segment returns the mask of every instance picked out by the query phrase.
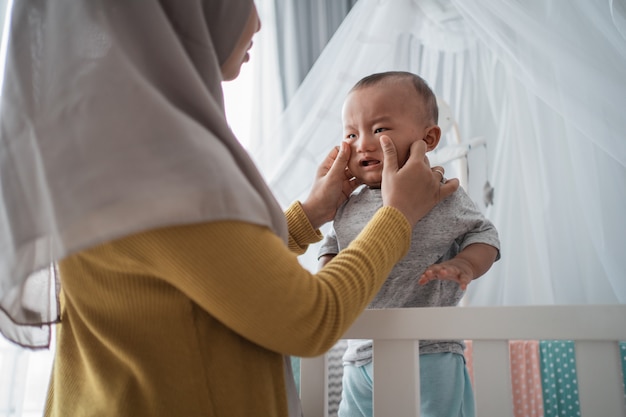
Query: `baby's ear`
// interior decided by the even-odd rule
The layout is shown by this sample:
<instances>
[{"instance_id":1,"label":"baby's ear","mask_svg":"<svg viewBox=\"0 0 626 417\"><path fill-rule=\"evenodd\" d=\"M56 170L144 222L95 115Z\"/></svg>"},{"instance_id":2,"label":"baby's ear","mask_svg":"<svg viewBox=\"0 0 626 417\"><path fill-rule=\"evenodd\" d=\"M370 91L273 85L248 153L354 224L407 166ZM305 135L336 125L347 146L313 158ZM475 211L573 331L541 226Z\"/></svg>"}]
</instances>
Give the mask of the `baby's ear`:
<instances>
[{"instance_id":1,"label":"baby's ear","mask_svg":"<svg viewBox=\"0 0 626 417\"><path fill-rule=\"evenodd\" d=\"M426 128L425 135L423 139L427 145L427 151L431 151L436 148L439 142L441 135L441 130L439 126L435 125Z\"/></svg>"}]
</instances>

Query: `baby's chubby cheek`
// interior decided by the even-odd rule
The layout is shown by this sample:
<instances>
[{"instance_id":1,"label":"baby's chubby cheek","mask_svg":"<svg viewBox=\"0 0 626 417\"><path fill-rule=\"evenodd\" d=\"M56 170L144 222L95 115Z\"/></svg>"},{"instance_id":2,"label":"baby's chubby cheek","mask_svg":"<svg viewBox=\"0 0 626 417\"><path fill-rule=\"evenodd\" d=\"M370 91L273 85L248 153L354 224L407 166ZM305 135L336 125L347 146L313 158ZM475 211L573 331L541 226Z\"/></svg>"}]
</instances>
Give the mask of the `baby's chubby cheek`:
<instances>
[{"instance_id":1,"label":"baby's chubby cheek","mask_svg":"<svg viewBox=\"0 0 626 417\"><path fill-rule=\"evenodd\" d=\"M358 160L356 159L351 159L348 164L348 169L354 173L359 171L360 165Z\"/></svg>"}]
</instances>

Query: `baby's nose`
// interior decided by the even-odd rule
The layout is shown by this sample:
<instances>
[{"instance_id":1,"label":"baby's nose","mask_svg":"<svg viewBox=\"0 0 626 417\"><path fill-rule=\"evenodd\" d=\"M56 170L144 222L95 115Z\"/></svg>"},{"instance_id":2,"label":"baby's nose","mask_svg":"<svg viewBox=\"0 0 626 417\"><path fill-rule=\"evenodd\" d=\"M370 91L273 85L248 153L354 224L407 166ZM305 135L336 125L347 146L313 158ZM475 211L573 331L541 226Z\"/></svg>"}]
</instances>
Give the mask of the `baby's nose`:
<instances>
[{"instance_id":1,"label":"baby's nose","mask_svg":"<svg viewBox=\"0 0 626 417\"><path fill-rule=\"evenodd\" d=\"M372 151L376 150L379 145L378 140L374 135L367 134L359 136L359 138L355 140L354 145L357 151L362 152L368 151Z\"/></svg>"}]
</instances>

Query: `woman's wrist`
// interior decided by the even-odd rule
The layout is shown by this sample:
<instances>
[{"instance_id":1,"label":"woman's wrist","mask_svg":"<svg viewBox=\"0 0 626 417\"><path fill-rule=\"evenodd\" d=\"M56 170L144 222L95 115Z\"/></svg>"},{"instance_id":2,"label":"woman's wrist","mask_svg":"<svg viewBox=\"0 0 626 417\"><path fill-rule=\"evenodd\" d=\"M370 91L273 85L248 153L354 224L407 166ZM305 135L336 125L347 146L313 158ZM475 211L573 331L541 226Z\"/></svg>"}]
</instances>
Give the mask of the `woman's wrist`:
<instances>
[{"instance_id":1,"label":"woman's wrist","mask_svg":"<svg viewBox=\"0 0 626 417\"><path fill-rule=\"evenodd\" d=\"M318 229L330 220L322 214L315 204L311 204L308 200L300 203L301 206L304 213L313 227L314 229Z\"/></svg>"}]
</instances>

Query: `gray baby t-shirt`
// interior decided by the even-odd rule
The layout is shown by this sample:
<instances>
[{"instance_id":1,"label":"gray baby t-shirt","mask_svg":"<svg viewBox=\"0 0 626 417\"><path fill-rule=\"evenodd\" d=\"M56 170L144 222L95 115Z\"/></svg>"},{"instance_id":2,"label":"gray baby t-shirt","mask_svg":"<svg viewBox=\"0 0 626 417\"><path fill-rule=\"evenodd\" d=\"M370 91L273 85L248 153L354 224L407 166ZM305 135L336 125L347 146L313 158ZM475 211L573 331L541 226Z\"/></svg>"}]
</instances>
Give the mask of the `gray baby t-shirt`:
<instances>
[{"instance_id":1,"label":"gray baby t-shirt","mask_svg":"<svg viewBox=\"0 0 626 417\"><path fill-rule=\"evenodd\" d=\"M456 306L464 294L457 282L446 280L434 280L423 286L418 284L418 279L429 265L450 259L470 244L477 243L486 243L498 249L500 245L497 232L493 224L485 218L463 189L459 188L454 194L442 201L417 223L413 230L411 246L406 256L395 265L386 281L368 307L372 309L444 306ZM338 211L331 229L322 243L318 255L335 254L348 246L352 240L356 237L382 205L381 190L362 186L356 190ZM348 348L342 360L359 366L369 363L372 358L372 340L348 340ZM464 345L461 340L419 340L420 354L448 352L463 354Z\"/></svg>"}]
</instances>

